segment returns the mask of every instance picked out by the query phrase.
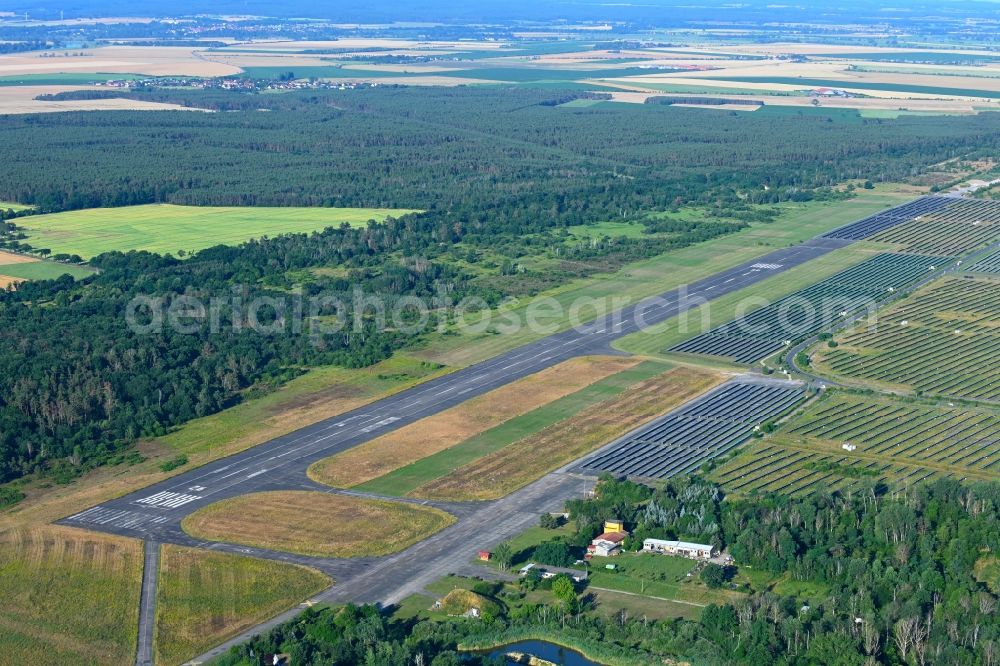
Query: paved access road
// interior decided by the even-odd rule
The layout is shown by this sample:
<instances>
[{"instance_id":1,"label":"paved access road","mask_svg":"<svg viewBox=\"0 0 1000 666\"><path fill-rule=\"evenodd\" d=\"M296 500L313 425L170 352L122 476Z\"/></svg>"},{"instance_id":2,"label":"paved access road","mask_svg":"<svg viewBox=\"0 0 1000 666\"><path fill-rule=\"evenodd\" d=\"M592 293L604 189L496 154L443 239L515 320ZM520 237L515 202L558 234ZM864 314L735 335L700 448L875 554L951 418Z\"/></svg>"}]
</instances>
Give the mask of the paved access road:
<instances>
[{"instance_id":1,"label":"paved access road","mask_svg":"<svg viewBox=\"0 0 1000 666\"><path fill-rule=\"evenodd\" d=\"M673 317L708 300L732 293L847 245L849 241L815 239L804 244L778 250L763 257L689 285L686 290L673 290L602 318L582 330L572 329L557 333L490 359L429 381L350 412L317 423L229 457L220 459L129 495L89 508L64 519L64 523L123 535L171 542L186 541L178 525L187 514L219 500L256 491L297 488L309 483L304 471L314 462L334 454L576 356L609 353L611 341Z\"/></svg>"},{"instance_id":2,"label":"paved access road","mask_svg":"<svg viewBox=\"0 0 1000 666\"><path fill-rule=\"evenodd\" d=\"M337 582L316 600L395 603L444 575L465 569L475 548L489 548L535 524L540 512L560 509L567 498L580 495L588 481L562 469L502 499L489 503L437 504L457 516L457 522L436 535L394 556L344 560L316 558L192 539L179 528L183 517L216 501L248 493L284 489L336 491L309 481L305 471L312 463L571 358L582 355L615 353L609 346L616 339L667 320L706 302L752 285L852 243L848 240L814 239L803 244L781 249L707 278L632 305L581 328L556 333L483 362L450 373L378 401L181 474L137 492L83 510L59 522L146 540L147 553L163 542L305 564L329 573ZM155 575L147 575L143 583L143 605L137 663L145 664L152 654L152 621L155 599ZM199 657L199 662L292 616L300 609L292 609Z\"/></svg>"}]
</instances>

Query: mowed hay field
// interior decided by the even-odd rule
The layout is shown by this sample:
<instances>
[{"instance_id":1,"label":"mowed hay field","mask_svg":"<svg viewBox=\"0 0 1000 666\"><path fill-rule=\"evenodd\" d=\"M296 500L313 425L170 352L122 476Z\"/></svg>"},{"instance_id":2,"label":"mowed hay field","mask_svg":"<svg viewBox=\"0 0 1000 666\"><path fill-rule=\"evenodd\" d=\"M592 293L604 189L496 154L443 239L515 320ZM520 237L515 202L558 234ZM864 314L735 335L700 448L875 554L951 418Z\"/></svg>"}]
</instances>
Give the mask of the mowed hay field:
<instances>
[{"instance_id":1,"label":"mowed hay field","mask_svg":"<svg viewBox=\"0 0 1000 666\"><path fill-rule=\"evenodd\" d=\"M482 500L497 499L594 450L647 421L668 411L721 382L725 377L720 373L687 367L677 367L655 377L632 386L614 398L585 409L575 416L561 421L415 489L409 496L418 498L452 500Z\"/></svg>"},{"instance_id":2,"label":"mowed hay field","mask_svg":"<svg viewBox=\"0 0 1000 666\"><path fill-rule=\"evenodd\" d=\"M344 557L379 556L400 551L453 523L455 517L438 509L408 503L366 499L311 491L273 491L246 495L218 502L193 513L183 520L182 527L189 534L197 538L231 543L321 557Z\"/></svg>"},{"instance_id":3,"label":"mowed hay field","mask_svg":"<svg viewBox=\"0 0 1000 666\"><path fill-rule=\"evenodd\" d=\"M557 400L599 380L637 365L640 360L618 357L584 357L570 360L479 396L438 414L428 417L344 452L317 462L310 467L309 476L315 481L336 487L352 487L379 477L454 446L478 434L540 406Z\"/></svg>"},{"instance_id":4,"label":"mowed hay field","mask_svg":"<svg viewBox=\"0 0 1000 666\"><path fill-rule=\"evenodd\" d=\"M329 586L331 582L326 575L307 567L222 553L165 545L161 549L154 640L155 662L161 665L179 664L200 654L215 645L281 612Z\"/></svg>"},{"instance_id":5,"label":"mowed hay field","mask_svg":"<svg viewBox=\"0 0 1000 666\"><path fill-rule=\"evenodd\" d=\"M219 244L234 244L253 238L290 233L305 233L346 223L355 226L363 226L370 220L382 221L389 216L400 216L414 211L406 209L333 208L291 207L207 207L152 204L137 206L78 210L30 217L22 222L32 246L49 248L54 253L76 254L88 258L110 251L146 250L159 253L190 252Z\"/></svg>"},{"instance_id":6,"label":"mowed hay field","mask_svg":"<svg viewBox=\"0 0 1000 666\"><path fill-rule=\"evenodd\" d=\"M40 526L0 531L0 663L62 666L66 664L120 665L134 660L143 559L142 545L140 541L55 526Z\"/></svg>"}]
</instances>

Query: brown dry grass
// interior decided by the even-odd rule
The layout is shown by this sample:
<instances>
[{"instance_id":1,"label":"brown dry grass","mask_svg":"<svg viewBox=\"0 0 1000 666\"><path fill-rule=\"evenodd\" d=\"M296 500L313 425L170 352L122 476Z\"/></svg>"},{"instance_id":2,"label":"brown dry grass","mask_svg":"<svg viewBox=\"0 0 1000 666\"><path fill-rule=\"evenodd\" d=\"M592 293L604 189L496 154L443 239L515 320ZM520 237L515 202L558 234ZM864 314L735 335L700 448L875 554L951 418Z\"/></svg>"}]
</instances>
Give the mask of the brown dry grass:
<instances>
[{"instance_id":1,"label":"brown dry grass","mask_svg":"<svg viewBox=\"0 0 1000 666\"><path fill-rule=\"evenodd\" d=\"M78 90L106 90L106 88L91 86L0 86L0 114L10 114L102 110L181 110L207 112L203 109L196 109L175 104L154 102L124 98L83 100L43 101L34 99L39 95Z\"/></svg>"},{"instance_id":2,"label":"brown dry grass","mask_svg":"<svg viewBox=\"0 0 1000 666\"><path fill-rule=\"evenodd\" d=\"M32 257L0 250L0 266L5 265L25 263L33 263L39 261L39 259Z\"/></svg>"},{"instance_id":3,"label":"brown dry grass","mask_svg":"<svg viewBox=\"0 0 1000 666\"><path fill-rule=\"evenodd\" d=\"M575 416L564 420L415 489L409 496L430 499L463 500L482 500L497 499L590 452L657 416L664 413L721 382L725 377L720 373L689 367L679 367L631 387L614 398L586 409Z\"/></svg>"},{"instance_id":4,"label":"brown dry grass","mask_svg":"<svg viewBox=\"0 0 1000 666\"><path fill-rule=\"evenodd\" d=\"M638 359L615 357L585 357L570 360L495 390L336 455L317 462L309 468L309 476L315 481L336 487L354 486L378 477L453 446L521 414L575 392L594 382L638 364Z\"/></svg>"},{"instance_id":5,"label":"brown dry grass","mask_svg":"<svg viewBox=\"0 0 1000 666\"><path fill-rule=\"evenodd\" d=\"M311 491L275 491L246 495L221 501L199 510L183 520L182 528L196 538L220 541L320 557L345 557L378 556L400 551L453 523L455 518L439 509L402 502L369 499Z\"/></svg>"},{"instance_id":6,"label":"brown dry grass","mask_svg":"<svg viewBox=\"0 0 1000 666\"><path fill-rule=\"evenodd\" d=\"M330 585L330 579L320 572L303 566L164 544L161 553L154 645L156 663L162 665L179 664L279 613Z\"/></svg>"},{"instance_id":7,"label":"brown dry grass","mask_svg":"<svg viewBox=\"0 0 1000 666\"><path fill-rule=\"evenodd\" d=\"M11 75L76 72L87 73L129 73L161 76L165 75L186 76L225 76L241 73L238 68L204 59L193 47L160 47L124 45L81 50L32 52L0 56L0 75Z\"/></svg>"},{"instance_id":8,"label":"brown dry grass","mask_svg":"<svg viewBox=\"0 0 1000 666\"><path fill-rule=\"evenodd\" d=\"M141 541L56 526L36 526L0 531L0 662L14 664L52 665L71 664L122 664L133 659L137 631L139 592L143 562Z\"/></svg>"}]
</instances>

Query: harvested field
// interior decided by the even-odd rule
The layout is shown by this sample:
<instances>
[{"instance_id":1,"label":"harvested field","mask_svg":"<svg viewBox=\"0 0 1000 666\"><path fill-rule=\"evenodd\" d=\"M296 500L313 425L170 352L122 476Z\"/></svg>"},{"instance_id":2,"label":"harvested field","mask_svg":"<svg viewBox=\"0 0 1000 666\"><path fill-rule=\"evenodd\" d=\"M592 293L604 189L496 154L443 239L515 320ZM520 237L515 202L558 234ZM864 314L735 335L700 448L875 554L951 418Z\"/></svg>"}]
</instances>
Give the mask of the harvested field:
<instances>
[{"instance_id":1,"label":"harvested field","mask_svg":"<svg viewBox=\"0 0 1000 666\"><path fill-rule=\"evenodd\" d=\"M15 286L24 280L10 276L0 275L0 289L6 289L11 286Z\"/></svg>"},{"instance_id":2,"label":"harvested field","mask_svg":"<svg viewBox=\"0 0 1000 666\"><path fill-rule=\"evenodd\" d=\"M85 85L27 85L23 86L0 86L0 114L16 114L54 112L111 110L167 110L206 111L174 104L153 102L124 98L81 100L43 101L35 99L37 96L77 90L102 90L103 88Z\"/></svg>"},{"instance_id":3,"label":"harvested field","mask_svg":"<svg viewBox=\"0 0 1000 666\"><path fill-rule=\"evenodd\" d=\"M0 609L0 659L3 663L62 666L66 664L123 664L134 660L143 559L142 545L139 541L56 526L38 526L0 531L0 586L3 602Z\"/></svg>"},{"instance_id":4,"label":"harvested field","mask_svg":"<svg viewBox=\"0 0 1000 666\"><path fill-rule=\"evenodd\" d=\"M622 435L641 424L663 413L718 384L723 378L722 374L686 367L678 367L628 389L613 399L586 409L574 417L566 419L460 468L411 492L409 496L430 499L465 500L485 500L499 498L584 455Z\"/></svg>"},{"instance_id":5,"label":"harvested field","mask_svg":"<svg viewBox=\"0 0 1000 666\"><path fill-rule=\"evenodd\" d=\"M451 524L455 520L451 515L438 509L407 503L368 499L310 491L277 491L245 495L221 501L199 510L184 519L182 525L186 532L198 538L322 557L346 557L379 556L402 550Z\"/></svg>"},{"instance_id":6,"label":"harvested field","mask_svg":"<svg viewBox=\"0 0 1000 666\"><path fill-rule=\"evenodd\" d=\"M366 482L456 445L476 435L535 408L559 399L603 378L637 365L640 360L616 357L587 357L573 359L490 392L339 454L320 461L310 467L308 475L316 481L337 487L350 487Z\"/></svg>"},{"instance_id":7,"label":"harvested field","mask_svg":"<svg viewBox=\"0 0 1000 666\"><path fill-rule=\"evenodd\" d=\"M201 77L226 76L241 73L238 68L207 60L199 56L197 49L189 47L130 46L113 46L71 51L56 50L0 55L0 76L11 75L72 72L93 73L144 74L154 76L194 76Z\"/></svg>"},{"instance_id":8,"label":"harvested field","mask_svg":"<svg viewBox=\"0 0 1000 666\"><path fill-rule=\"evenodd\" d=\"M823 347L815 354L814 365L817 371L850 380L862 380L893 388L903 387L928 394L1000 402L1000 366L996 362L1000 349L1000 282L987 278L970 279L950 278L930 284L871 321L838 336L836 348Z\"/></svg>"},{"instance_id":9,"label":"harvested field","mask_svg":"<svg viewBox=\"0 0 1000 666\"><path fill-rule=\"evenodd\" d=\"M0 250L0 266L4 266L12 264L27 263L32 263L40 261L37 258L20 254L8 252Z\"/></svg>"},{"instance_id":10,"label":"harvested field","mask_svg":"<svg viewBox=\"0 0 1000 666\"><path fill-rule=\"evenodd\" d=\"M154 640L155 663L169 665L178 664L194 657L215 645L281 612L329 586L331 580L320 572L301 566L170 545L163 545L161 555Z\"/></svg>"}]
</instances>

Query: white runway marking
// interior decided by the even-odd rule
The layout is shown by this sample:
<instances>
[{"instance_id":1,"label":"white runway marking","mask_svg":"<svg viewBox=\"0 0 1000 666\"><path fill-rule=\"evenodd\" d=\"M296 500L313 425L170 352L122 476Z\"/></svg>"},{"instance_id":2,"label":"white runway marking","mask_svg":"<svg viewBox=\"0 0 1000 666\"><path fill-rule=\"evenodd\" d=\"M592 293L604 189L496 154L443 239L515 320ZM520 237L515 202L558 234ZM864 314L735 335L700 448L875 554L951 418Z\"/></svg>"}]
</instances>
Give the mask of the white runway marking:
<instances>
[{"instance_id":1,"label":"white runway marking","mask_svg":"<svg viewBox=\"0 0 1000 666\"><path fill-rule=\"evenodd\" d=\"M136 503L167 508L176 508L183 505L201 498L200 496L187 494L170 492L165 491L135 501Z\"/></svg>"}]
</instances>

